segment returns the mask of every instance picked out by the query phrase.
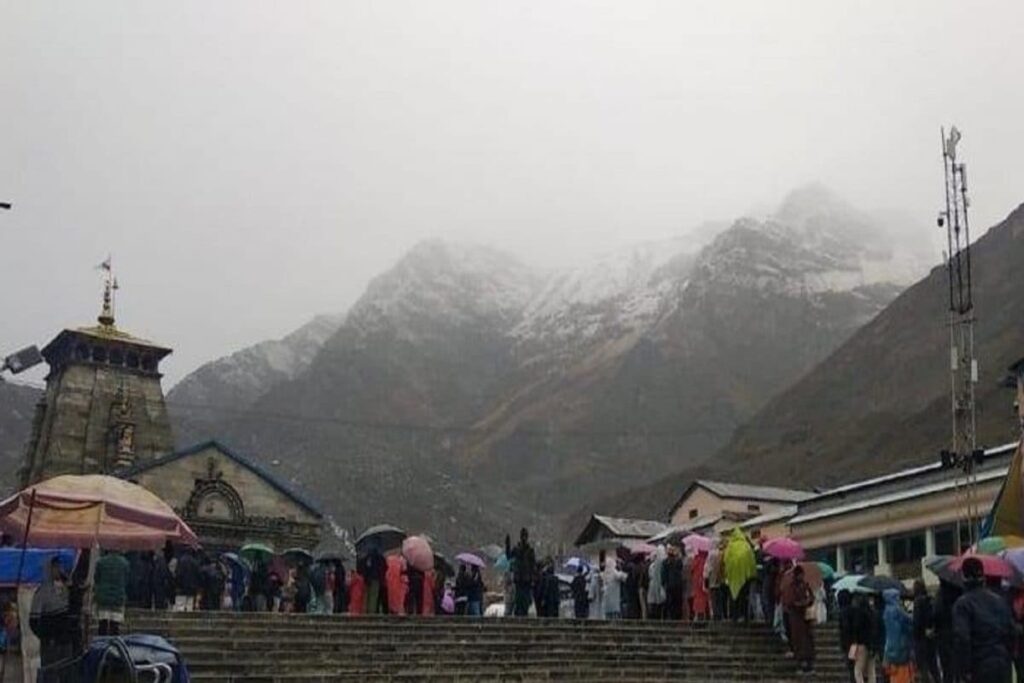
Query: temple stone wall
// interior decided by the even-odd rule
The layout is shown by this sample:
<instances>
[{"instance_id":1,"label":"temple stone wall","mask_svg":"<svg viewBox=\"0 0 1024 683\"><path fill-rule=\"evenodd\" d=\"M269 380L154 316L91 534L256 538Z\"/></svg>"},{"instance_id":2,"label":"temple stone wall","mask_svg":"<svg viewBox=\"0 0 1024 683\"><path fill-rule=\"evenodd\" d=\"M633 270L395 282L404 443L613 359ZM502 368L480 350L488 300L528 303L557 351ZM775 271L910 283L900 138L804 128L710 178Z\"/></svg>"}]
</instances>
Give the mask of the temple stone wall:
<instances>
[{"instance_id":1,"label":"temple stone wall","mask_svg":"<svg viewBox=\"0 0 1024 683\"><path fill-rule=\"evenodd\" d=\"M321 516L305 507L253 469L220 451L215 444L207 447L131 475L132 479L157 495L177 510L192 527L206 546L236 548L247 542L256 541L268 543L280 550L294 546L312 548L320 540Z\"/></svg>"},{"instance_id":2,"label":"temple stone wall","mask_svg":"<svg viewBox=\"0 0 1024 683\"><path fill-rule=\"evenodd\" d=\"M117 436L111 429L112 417L125 399L128 413L125 420L133 425L131 440L132 459L136 464L174 451L173 436L158 375L131 373L119 368L111 368L90 364L73 364L59 370L55 376L49 378L44 401L38 407L39 433L33 437L23 477L25 484L66 473L80 474L112 471L118 446Z\"/></svg>"}]
</instances>

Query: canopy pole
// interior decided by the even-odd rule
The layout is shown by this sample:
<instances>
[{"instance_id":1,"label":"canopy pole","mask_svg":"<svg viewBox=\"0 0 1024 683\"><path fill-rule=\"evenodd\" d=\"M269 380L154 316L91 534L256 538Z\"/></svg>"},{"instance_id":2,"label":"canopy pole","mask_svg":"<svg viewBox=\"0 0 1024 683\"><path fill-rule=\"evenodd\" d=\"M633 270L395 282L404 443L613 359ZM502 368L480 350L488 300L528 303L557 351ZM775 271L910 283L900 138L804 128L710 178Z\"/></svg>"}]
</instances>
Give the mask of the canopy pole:
<instances>
[{"instance_id":1,"label":"canopy pole","mask_svg":"<svg viewBox=\"0 0 1024 683\"><path fill-rule=\"evenodd\" d=\"M15 586L14 593L16 602L20 590L24 563L27 551L28 540L31 527L36 496L36 489L34 488L30 491L29 506L22 540ZM0 664L0 681L4 680L6 672L7 655L11 648L7 646ZM19 630L23 631L28 625L22 624L19 618Z\"/></svg>"}]
</instances>

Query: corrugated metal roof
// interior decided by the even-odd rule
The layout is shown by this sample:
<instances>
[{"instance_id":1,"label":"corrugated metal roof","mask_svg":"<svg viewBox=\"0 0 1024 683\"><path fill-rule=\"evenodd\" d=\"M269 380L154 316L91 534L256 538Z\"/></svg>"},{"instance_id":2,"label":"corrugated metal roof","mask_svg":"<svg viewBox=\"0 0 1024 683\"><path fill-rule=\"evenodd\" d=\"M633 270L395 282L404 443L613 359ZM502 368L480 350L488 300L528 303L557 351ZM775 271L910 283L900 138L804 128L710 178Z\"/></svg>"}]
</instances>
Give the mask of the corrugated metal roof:
<instances>
[{"instance_id":1,"label":"corrugated metal roof","mask_svg":"<svg viewBox=\"0 0 1024 683\"><path fill-rule=\"evenodd\" d=\"M944 467L937 461L926 465L914 467L885 475L844 485L824 492L800 506L799 517L821 510L844 507L863 501L873 501L894 493L904 492L955 480L960 470ZM1004 470L1017 447L1017 442L985 450L985 459L976 467L975 472L979 474L992 470Z\"/></svg>"},{"instance_id":2,"label":"corrugated metal roof","mask_svg":"<svg viewBox=\"0 0 1024 683\"><path fill-rule=\"evenodd\" d=\"M603 525L614 535L624 537L643 538L645 539L660 532L665 529L667 525L659 521L610 517L594 514L593 518Z\"/></svg>"},{"instance_id":3,"label":"corrugated metal roof","mask_svg":"<svg viewBox=\"0 0 1024 683\"><path fill-rule=\"evenodd\" d=\"M697 484L704 487L721 497L779 502L797 503L805 501L818 495L812 491L797 490L766 486L760 486L704 480L697 480Z\"/></svg>"}]
</instances>

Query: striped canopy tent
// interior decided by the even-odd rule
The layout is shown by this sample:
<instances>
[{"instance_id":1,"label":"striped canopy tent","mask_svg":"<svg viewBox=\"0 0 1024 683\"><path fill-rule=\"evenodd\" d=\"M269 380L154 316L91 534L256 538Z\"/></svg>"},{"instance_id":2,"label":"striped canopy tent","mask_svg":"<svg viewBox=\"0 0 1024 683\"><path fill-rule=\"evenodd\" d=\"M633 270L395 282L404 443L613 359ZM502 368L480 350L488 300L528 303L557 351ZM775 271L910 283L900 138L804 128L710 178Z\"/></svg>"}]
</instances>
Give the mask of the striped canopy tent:
<instances>
[{"instance_id":1,"label":"striped canopy tent","mask_svg":"<svg viewBox=\"0 0 1024 683\"><path fill-rule=\"evenodd\" d=\"M90 548L97 544L100 548L119 550L156 550L169 540L173 543L198 546L198 538L168 504L141 486L111 476L99 475L61 475L31 486L0 503L0 530L12 535L19 544L28 536L28 545L46 548L65 547Z\"/></svg>"}]
</instances>

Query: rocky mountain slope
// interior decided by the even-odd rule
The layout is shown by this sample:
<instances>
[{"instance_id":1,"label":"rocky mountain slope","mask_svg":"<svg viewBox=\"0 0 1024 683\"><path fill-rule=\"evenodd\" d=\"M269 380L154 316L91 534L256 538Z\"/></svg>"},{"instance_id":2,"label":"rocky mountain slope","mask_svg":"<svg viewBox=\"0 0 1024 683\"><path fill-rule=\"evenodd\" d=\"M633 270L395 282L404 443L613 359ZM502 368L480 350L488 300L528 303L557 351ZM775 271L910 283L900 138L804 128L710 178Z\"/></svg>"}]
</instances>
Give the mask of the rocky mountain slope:
<instances>
[{"instance_id":1,"label":"rocky mountain slope","mask_svg":"<svg viewBox=\"0 0 1024 683\"><path fill-rule=\"evenodd\" d=\"M308 366L325 341L338 329L343 319L341 314L317 316L282 339L264 341L222 358L207 363L185 377L167 393L167 400L174 423L176 440L180 443L192 443L217 435L219 424L226 418L250 408L256 400L272 387L296 376Z\"/></svg>"},{"instance_id":2,"label":"rocky mountain slope","mask_svg":"<svg viewBox=\"0 0 1024 683\"><path fill-rule=\"evenodd\" d=\"M695 470L682 470L653 484L605 500L601 506L611 514L663 515L687 481L697 476L728 478L746 482L810 487L834 485L841 482L931 460L949 444L949 333L946 321L948 290L946 270L938 266L904 293L803 378L771 400L744 425L727 444ZM998 386L1007 366L1024 354L1024 268L1024 204L972 245L976 308L976 354L981 368L976 389L979 444L990 447L1018 439L1010 392Z\"/></svg>"},{"instance_id":3,"label":"rocky mountain slope","mask_svg":"<svg viewBox=\"0 0 1024 683\"><path fill-rule=\"evenodd\" d=\"M0 382L0 496L16 488L17 482L17 470L22 465L26 446L31 430L31 424L35 409L35 405L42 395L42 390L9 382Z\"/></svg>"},{"instance_id":4,"label":"rocky mountain slope","mask_svg":"<svg viewBox=\"0 0 1024 683\"><path fill-rule=\"evenodd\" d=\"M251 414L221 421L219 435L242 449L276 463L291 480L311 490L347 527L388 519L415 529L427 527L442 537L476 539L522 522L544 523L586 501L703 460L768 399L822 359L891 300L915 265L886 246L886 226L815 187L792 194L773 217L737 221L695 254L683 240L640 245L569 272L541 273L498 251L434 241L417 245L391 270L377 277L305 370L268 388L252 405Z\"/></svg>"}]
</instances>

